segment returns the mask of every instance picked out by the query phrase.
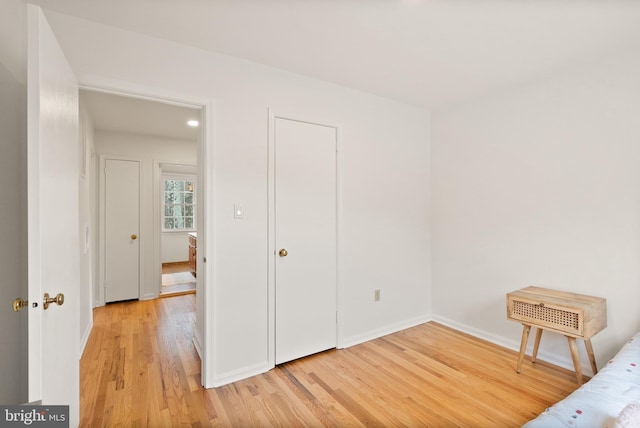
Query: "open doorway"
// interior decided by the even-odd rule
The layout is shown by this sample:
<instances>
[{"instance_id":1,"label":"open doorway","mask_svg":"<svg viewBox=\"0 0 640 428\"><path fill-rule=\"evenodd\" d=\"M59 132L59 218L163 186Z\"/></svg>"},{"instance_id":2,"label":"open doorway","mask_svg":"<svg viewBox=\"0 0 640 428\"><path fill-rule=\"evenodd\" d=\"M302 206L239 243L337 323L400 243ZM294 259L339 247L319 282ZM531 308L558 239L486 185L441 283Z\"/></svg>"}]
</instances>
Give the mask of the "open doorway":
<instances>
[{"instance_id":1,"label":"open doorway","mask_svg":"<svg viewBox=\"0 0 640 428\"><path fill-rule=\"evenodd\" d=\"M196 293L195 259L190 270L190 235L197 236L197 205L198 161L201 115L201 108L167 103L117 94L82 89L81 94L81 109L88 118L97 170L94 198L97 251L94 306L120 301L116 296L125 296L129 299L146 300L175 294ZM128 180L122 180L122 174L110 164L136 164L136 171ZM110 293L110 287L129 289L124 293ZM124 226L118 222L128 212Z\"/></svg>"},{"instance_id":2,"label":"open doorway","mask_svg":"<svg viewBox=\"0 0 640 428\"><path fill-rule=\"evenodd\" d=\"M197 228L198 224L197 209L197 193L198 189L197 170L197 165L163 162L158 164L160 193L159 197L161 221L160 222L162 275L160 297L168 297L185 294L196 294L197 262Z\"/></svg>"},{"instance_id":3,"label":"open doorway","mask_svg":"<svg viewBox=\"0 0 640 428\"><path fill-rule=\"evenodd\" d=\"M110 148L124 151L130 150L126 156L137 156L141 161L141 205L139 242L141 250L138 300L147 300L160 298L162 280L162 233L163 222L161 176L167 165L181 165L190 167L189 174L195 174L196 230L198 253L195 261L196 279L196 294L191 296L195 303L195 321L193 333L193 343L201 361L201 384L207 388L213 385L208 355L212 352L212 342L207 339L207 334L212 322L208 298L211 285L209 279L213 278L212 266L206 263L206 255L209 248L208 232L208 221L213 211L213 199L207 195L212 186L212 175L207 161L211 148L212 100L205 98L124 82L106 81L98 77L88 77L81 84L81 115L84 111L92 116L87 130L88 134L95 133L95 138L83 138L93 143L86 149L90 154L88 163L92 179L90 204L93 210L90 242L93 265L91 271L91 293L90 300L83 300L91 308L105 305L104 292L104 252L101 246L105 238L105 233L101 223L100 188L103 160L109 156L118 157L110 153L102 153L102 137L106 134L113 136L114 145ZM94 95L109 96L114 103L106 106L102 116L89 106L88 98ZM187 116L157 114L156 109L167 109L172 107L186 108ZM191 136L184 138L166 132L166 129L190 130ZM186 127L187 120L199 120L199 127ZM151 154L145 151L152 147L161 148L164 152ZM108 121L121 120L120 124L101 123L99 115ZM183 146L168 144L167 140L180 140ZM137 104L126 108L115 101ZM138 142L134 143L122 134L133 135ZM113 132L99 130L111 126L116 127ZM148 132L143 128L165 130L161 132ZM185 142L196 150L186 151Z\"/></svg>"},{"instance_id":4,"label":"open doorway","mask_svg":"<svg viewBox=\"0 0 640 428\"><path fill-rule=\"evenodd\" d=\"M172 262L170 263L163 263L162 268L162 277L160 297L168 297L185 294L196 294L196 277L194 272L191 267L189 262Z\"/></svg>"}]
</instances>

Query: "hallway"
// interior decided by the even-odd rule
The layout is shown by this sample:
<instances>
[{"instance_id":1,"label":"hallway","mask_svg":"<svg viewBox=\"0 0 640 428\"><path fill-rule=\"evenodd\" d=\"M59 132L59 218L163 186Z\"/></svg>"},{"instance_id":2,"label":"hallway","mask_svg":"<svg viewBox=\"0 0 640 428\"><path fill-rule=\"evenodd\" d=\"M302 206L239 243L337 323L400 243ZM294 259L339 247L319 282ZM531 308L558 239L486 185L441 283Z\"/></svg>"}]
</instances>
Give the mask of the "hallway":
<instances>
[{"instance_id":1,"label":"hallway","mask_svg":"<svg viewBox=\"0 0 640 428\"><path fill-rule=\"evenodd\" d=\"M152 300L115 303L94 309L94 326L81 361L81 426L174 426L184 423L188 425L208 422L209 418L205 413L204 395L200 383L200 361L192 341L193 327L195 320L195 294Z\"/></svg>"}]
</instances>

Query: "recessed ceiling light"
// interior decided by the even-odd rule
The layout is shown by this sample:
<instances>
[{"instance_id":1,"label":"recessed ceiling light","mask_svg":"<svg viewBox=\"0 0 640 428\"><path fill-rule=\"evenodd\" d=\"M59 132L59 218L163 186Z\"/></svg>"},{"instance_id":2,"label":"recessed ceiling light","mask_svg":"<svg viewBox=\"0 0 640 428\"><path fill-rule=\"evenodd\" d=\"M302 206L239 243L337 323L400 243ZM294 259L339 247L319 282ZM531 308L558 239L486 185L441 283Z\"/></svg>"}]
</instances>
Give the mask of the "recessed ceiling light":
<instances>
[{"instance_id":1,"label":"recessed ceiling light","mask_svg":"<svg viewBox=\"0 0 640 428\"><path fill-rule=\"evenodd\" d=\"M197 120L188 120L186 124L192 127L198 127L199 125L199 121Z\"/></svg>"}]
</instances>

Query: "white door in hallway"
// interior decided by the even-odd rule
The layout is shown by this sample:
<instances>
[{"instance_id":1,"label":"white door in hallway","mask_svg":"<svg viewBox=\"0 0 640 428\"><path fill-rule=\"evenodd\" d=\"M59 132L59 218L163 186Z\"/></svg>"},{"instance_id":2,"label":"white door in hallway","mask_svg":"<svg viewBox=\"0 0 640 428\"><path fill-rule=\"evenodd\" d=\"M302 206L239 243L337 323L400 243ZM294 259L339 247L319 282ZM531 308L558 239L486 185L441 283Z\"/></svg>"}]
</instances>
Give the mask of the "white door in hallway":
<instances>
[{"instance_id":1,"label":"white door in hallway","mask_svg":"<svg viewBox=\"0 0 640 428\"><path fill-rule=\"evenodd\" d=\"M275 288L275 363L278 364L336 347L337 341L337 277L336 164L337 132L336 128L285 119L275 118L275 241L276 245Z\"/></svg>"},{"instance_id":2,"label":"white door in hallway","mask_svg":"<svg viewBox=\"0 0 640 428\"><path fill-rule=\"evenodd\" d=\"M27 108L28 130L27 159L28 203L27 216L28 238L28 305L23 310L28 310L28 347L29 363L28 398L30 402L39 401L46 405L70 405L70 426L79 426L79 308L80 274L79 197L78 83L40 7L28 5L28 104ZM44 298L46 292L54 299L60 292L65 300L52 303L45 309Z\"/></svg>"},{"instance_id":3,"label":"white door in hallway","mask_svg":"<svg viewBox=\"0 0 640 428\"><path fill-rule=\"evenodd\" d=\"M111 302L135 299L139 298L139 284L140 244L139 228L140 218L140 162L135 160L106 159L104 173L105 180L104 191L105 245L105 302Z\"/></svg>"}]
</instances>

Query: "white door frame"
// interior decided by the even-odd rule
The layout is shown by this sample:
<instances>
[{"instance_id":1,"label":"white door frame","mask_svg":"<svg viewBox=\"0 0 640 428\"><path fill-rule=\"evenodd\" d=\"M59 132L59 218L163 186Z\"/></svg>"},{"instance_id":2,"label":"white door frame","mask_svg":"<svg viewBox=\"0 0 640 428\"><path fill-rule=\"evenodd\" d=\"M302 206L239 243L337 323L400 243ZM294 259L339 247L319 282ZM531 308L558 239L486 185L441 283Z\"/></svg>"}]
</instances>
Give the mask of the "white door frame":
<instances>
[{"instance_id":1,"label":"white door frame","mask_svg":"<svg viewBox=\"0 0 640 428\"><path fill-rule=\"evenodd\" d=\"M213 305L215 292L215 285L213 271L213 263L205 263L207 259L214 260L214 249L213 240L207 239L208 236L215 236L214 197L208 196L208 189L214 189L214 174L209 159L214 153L213 125L214 121L213 99L136 83L105 78L93 75L78 75L80 89L136 98L181 106L201 108L201 124L198 142L198 183L199 189L197 210L199 234L198 239L197 281L196 308L202 308L202 319L197 321L197 325L202 326L202 331L194 331L195 345L201 358L202 385L206 388L212 388L214 384L213 358L215 346L215 338L211 336L214 329Z\"/></svg>"},{"instance_id":2,"label":"white door frame","mask_svg":"<svg viewBox=\"0 0 640 428\"><path fill-rule=\"evenodd\" d=\"M268 244L267 252L268 256L268 277L267 281L268 289L268 368L275 368L275 295L276 277L275 272L276 260L275 207L275 119L282 119L335 128L336 132L336 252L336 298L337 318L336 322L337 336L337 349L343 348L343 322L344 316L342 304L343 296L341 275L342 233L342 176L341 169L342 161L341 157L340 130L339 126L329 124L303 118L298 114L277 114L269 108L268 113Z\"/></svg>"},{"instance_id":3,"label":"white door frame","mask_svg":"<svg viewBox=\"0 0 640 428\"><path fill-rule=\"evenodd\" d=\"M98 285L99 289L97 293L96 306L104 306L106 302L106 182L105 169L107 160L117 160L137 162L139 164L138 185L139 190L138 195L138 203L140 208L142 205L142 195L145 190L142 185L142 179L143 169L142 160L131 157L117 155L99 154L98 181L99 185L98 214L99 244L98 253ZM142 286L145 282L144 270L141 267L142 256L146 248L144 236L140 238L138 244L138 298L142 301ZM140 224L141 211L139 207L138 214L138 224ZM137 231L138 235L140 235L140 230Z\"/></svg>"}]
</instances>

